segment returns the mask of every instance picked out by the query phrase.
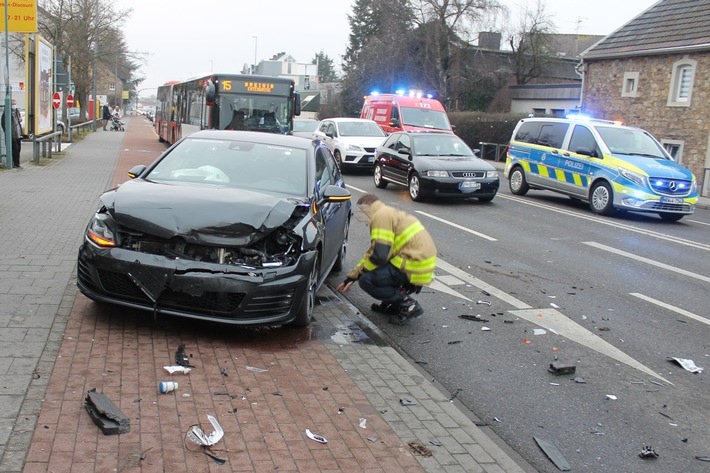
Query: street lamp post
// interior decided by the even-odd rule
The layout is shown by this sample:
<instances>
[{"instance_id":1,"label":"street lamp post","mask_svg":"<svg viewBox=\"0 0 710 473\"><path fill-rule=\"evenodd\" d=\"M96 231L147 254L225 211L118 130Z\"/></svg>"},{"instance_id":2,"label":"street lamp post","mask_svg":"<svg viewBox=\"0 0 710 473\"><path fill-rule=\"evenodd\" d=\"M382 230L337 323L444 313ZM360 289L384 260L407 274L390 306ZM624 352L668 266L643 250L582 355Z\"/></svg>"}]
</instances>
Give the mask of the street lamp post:
<instances>
[{"instance_id":1,"label":"street lamp post","mask_svg":"<svg viewBox=\"0 0 710 473\"><path fill-rule=\"evenodd\" d=\"M258 36L253 36L251 37L255 39L255 45L254 62L254 66L252 70L252 74L254 74L256 70L257 64L257 50L258 40Z\"/></svg>"}]
</instances>

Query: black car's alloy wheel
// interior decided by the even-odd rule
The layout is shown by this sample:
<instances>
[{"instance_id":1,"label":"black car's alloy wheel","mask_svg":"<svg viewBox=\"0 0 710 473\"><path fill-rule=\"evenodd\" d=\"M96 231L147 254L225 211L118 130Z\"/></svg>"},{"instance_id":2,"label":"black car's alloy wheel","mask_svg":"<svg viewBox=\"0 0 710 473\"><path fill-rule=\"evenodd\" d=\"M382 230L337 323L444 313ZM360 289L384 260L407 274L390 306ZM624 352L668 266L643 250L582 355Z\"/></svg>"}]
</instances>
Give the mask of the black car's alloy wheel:
<instances>
[{"instance_id":1,"label":"black car's alloy wheel","mask_svg":"<svg viewBox=\"0 0 710 473\"><path fill-rule=\"evenodd\" d=\"M383 177L383 171L382 166L378 164L375 166L373 175L374 183L377 188L383 189L387 187L388 183Z\"/></svg>"}]
</instances>

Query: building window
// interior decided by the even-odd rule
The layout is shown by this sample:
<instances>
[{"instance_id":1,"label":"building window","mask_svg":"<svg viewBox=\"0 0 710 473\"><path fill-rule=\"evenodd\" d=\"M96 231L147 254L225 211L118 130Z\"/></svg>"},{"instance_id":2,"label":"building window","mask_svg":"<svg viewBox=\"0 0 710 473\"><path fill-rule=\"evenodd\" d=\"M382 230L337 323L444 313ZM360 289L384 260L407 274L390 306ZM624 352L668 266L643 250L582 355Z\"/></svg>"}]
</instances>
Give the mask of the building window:
<instances>
[{"instance_id":1,"label":"building window","mask_svg":"<svg viewBox=\"0 0 710 473\"><path fill-rule=\"evenodd\" d=\"M694 78L697 62L688 58L684 58L674 64L672 74L668 102L668 106L676 106L687 107L691 105Z\"/></svg>"},{"instance_id":2,"label":"building window","mask_svg":"<svg viewBox=\"0 0 710 473\"><path fill-rule=\"evenodd\" d=\"M684 142L682 141L661 139L661 143L670 156L674 159L675 162L682 164L682 158L683 146Z\"/></svg>"},{"instance_id":3,"label":"building window","mask_svg":"<svg viewBox=\"0 0 710 473\"><path fill-rule=\"evenodd\" d=\"M621 95L623 97L637 97L638 84L639 80L639 72L625 72L624 75L622 88Z\"/></svg>"},{"instance_id":4,"label":"building window","mask_svg":"<svg viewBox=\"0 0 710 473\"><path fill-rule=\"evenodd\" d=\"M533 108L533 115L536 116L545 116L546 114L546 109L542 108Z\"/></svg>"},{"instance_id":5,"label":"building window","mask_svg":"<svg viewBox=\"0 0 710 473\"><path fill-rule=\"evenodd\" d=\"M551 112L552 116L559 118L563 118L567 115L566 114L564 109L551 109Z\"/></svg>"}]
</instances>

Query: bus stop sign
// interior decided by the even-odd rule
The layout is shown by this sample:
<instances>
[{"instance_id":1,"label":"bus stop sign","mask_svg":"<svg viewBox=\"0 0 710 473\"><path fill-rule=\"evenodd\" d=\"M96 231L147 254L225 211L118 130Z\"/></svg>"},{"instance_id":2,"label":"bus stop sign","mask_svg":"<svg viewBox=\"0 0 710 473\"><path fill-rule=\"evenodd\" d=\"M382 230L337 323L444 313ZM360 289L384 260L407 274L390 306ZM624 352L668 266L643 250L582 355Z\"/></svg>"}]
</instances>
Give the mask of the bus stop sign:
<instances>
[{"instance_id":1,"label":"bus stop sign","mask_svg":"<svg viewBox=\"0 0 710 473\"><path fill-rule=\"evenodd\" d=\"M53 102L53 108L55 109L59 109L61 105L61 96L58 91L53 94L52 104Z\"/></svg>"},{"instance_id":2,"label":"bus stop sign","mask_svg":"<svg viewBox=\"0 0 710 473\"><path fill-rule=\"evenodd\" d=\"M74 104L74 98L72 94L68 94L66 100L66 104L68 108L73 108Z\"/></svg>"}]
</instances>

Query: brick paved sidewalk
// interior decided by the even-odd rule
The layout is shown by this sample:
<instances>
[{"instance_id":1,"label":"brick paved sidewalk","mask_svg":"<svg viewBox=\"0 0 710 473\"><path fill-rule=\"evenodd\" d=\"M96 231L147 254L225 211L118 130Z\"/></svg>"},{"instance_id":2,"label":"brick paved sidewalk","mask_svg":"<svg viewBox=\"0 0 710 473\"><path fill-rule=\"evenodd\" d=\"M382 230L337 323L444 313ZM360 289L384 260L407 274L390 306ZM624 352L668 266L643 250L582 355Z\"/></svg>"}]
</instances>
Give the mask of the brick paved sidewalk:
<instances>
[{"instance_id":1,"label":"brick paved sidewalk","mask_svg":"<svg viewBox=\"0 0 710 473\"><path fill-rule=\"evenodd\" d=\"M60 345L39 411L22 472L274 472L520 472L524 471L406 360L384 342L356 310L325 287L321 289L314 322L309 328L234 328L181 319L153 319L149 314L92 302L76 292L73 276L64 299L73 300L59 341ZM138 118L128 118L125 137L119 144L116 137L100 130L93 138L121 148L110 183L115 185L127 179L126 171L136 164L149 163L164 146L159 144L148 122ZM90 418L83 406L87 391L94 388L109 397L130 420L131 432L106 437ZM200 425L208 434L213 430L206 417L214 414L226 434L212 449L213 455L226 463L220 465L185 438L192 425ZM174 364L175 352L182 343L194 367L190 373L170 375L163 367ZM179 389L160 395L157 383L166 380L178 381ZM327 438L326 445L306 437L306 428ZM97 195L86 195L86 199L96 201ZM412 400L412 405L403 405L402 400Z\"/></svg>"}]
</instances>

